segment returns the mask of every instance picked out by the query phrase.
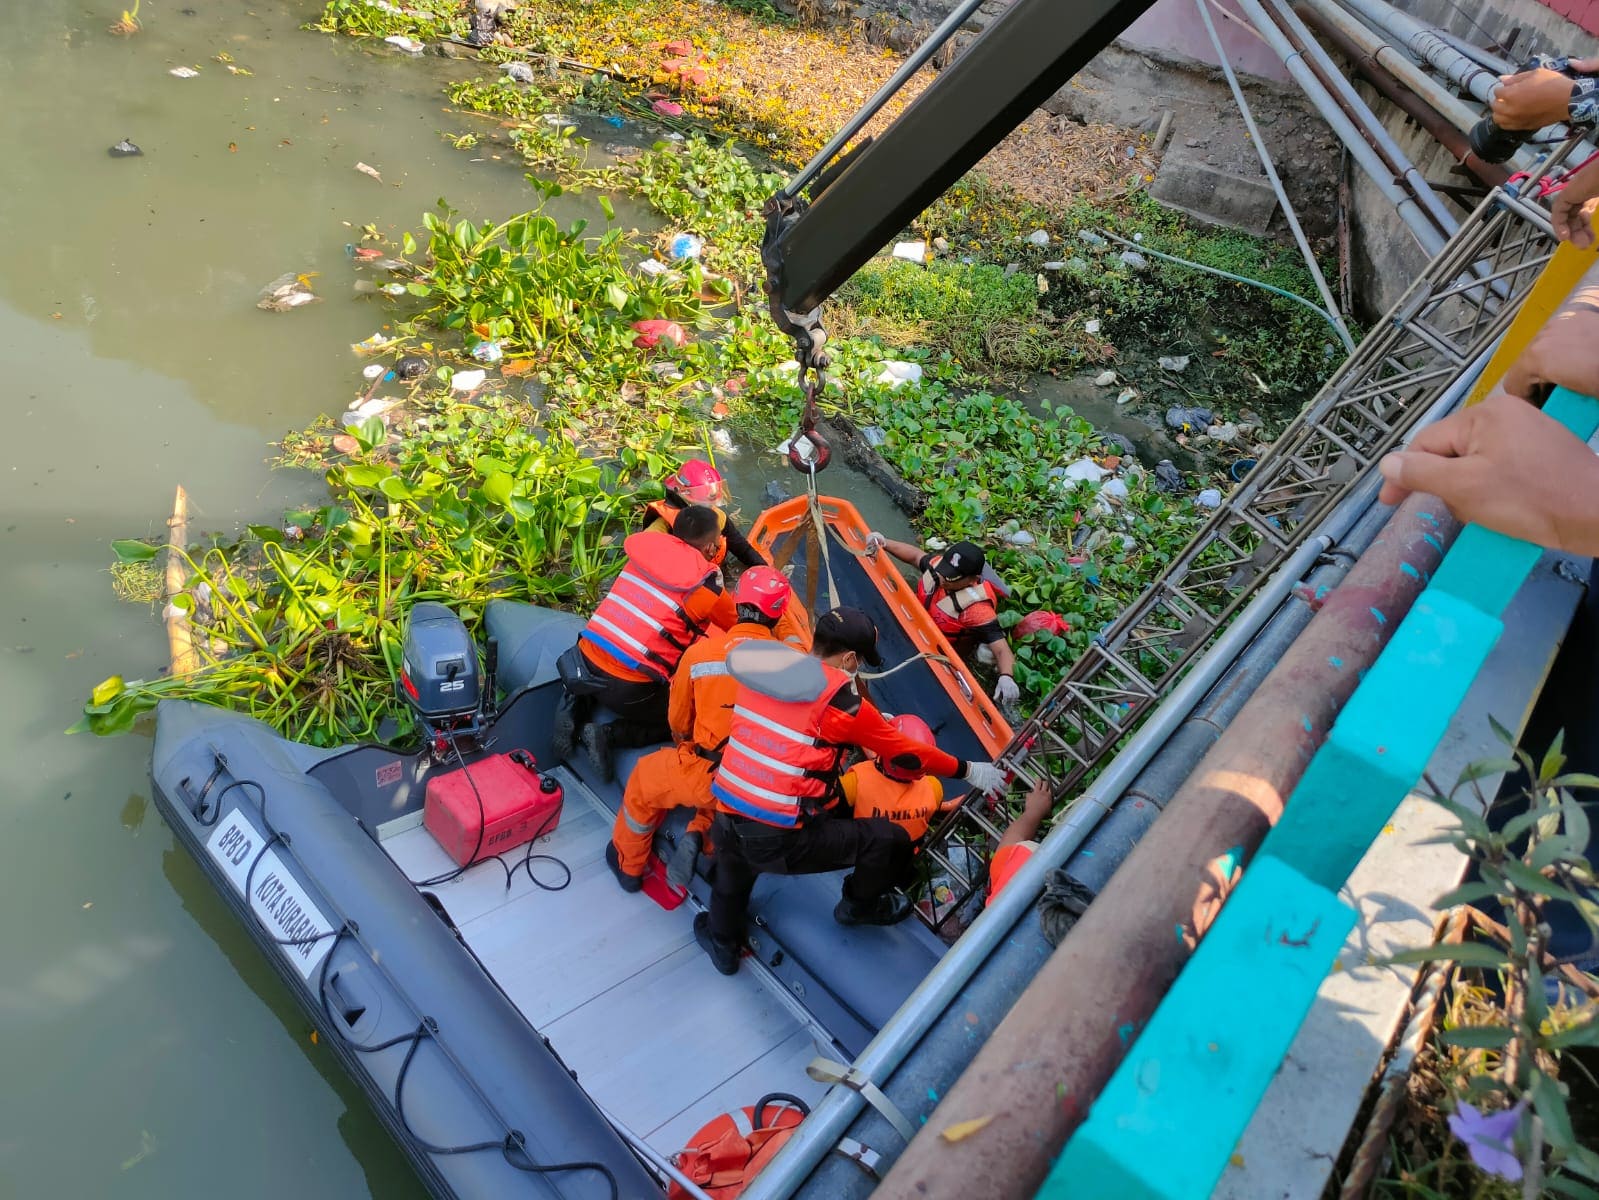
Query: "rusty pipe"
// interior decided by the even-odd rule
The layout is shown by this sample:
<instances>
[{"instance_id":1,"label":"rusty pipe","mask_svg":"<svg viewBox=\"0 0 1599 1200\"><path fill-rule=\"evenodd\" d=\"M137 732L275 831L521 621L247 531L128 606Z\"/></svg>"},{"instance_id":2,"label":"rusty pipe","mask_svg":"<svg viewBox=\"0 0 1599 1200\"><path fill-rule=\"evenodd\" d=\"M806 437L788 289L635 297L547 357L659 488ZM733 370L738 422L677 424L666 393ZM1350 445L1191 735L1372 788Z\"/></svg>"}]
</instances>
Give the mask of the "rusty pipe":
<instances>
[{"instance_id":1,"label":"rusty pipe","mask_svg":"<svg viewBox=\"0 0 1599 1200\"><path fill-rule=\"evenodd\" d=\"M1341 585L1324 597L1311 597L1320 610L1201 763L938 1106L874 1195L874 1200L960 1200L973 1195L1032 1195L1176 977L1231 887L1239 864L1261 844L1341 709L1417 598L1460 527L1434 498L1414 495L1399 508ZM940 1135L952 1126L988 1117L979 1131L951 1142Z\"/></svg>"},{"instance_id":2,"label":"rusty pipe","mask_svg":"<svg viewBox=\"0 0 1599 1200\"><path fill-rule=\"evenodd\" d=\"M1315 9L1299 3L1294 10L1320 37L1329 43L1352 64L1354 70L1448 150L1452 157L1488 188L1508 183L1509 172L1499 165L1485 162L1474 154L1464 133L1422 97L1406 85L1375 57Z\"/></svg>"}]
</instances>

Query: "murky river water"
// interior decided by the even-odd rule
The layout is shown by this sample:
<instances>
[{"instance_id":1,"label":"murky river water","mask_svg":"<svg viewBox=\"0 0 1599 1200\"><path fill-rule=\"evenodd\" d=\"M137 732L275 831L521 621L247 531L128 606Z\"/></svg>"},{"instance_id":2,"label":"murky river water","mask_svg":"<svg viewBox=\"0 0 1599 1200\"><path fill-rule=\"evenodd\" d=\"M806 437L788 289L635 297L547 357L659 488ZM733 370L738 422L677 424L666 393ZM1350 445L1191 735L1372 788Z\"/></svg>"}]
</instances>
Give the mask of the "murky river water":
<instances>
[{"instance_id":1,"label":"murky river water","mask_svg":"<svg viewBox=\"0 0 1599 1200\"><path fill-rule=\"evenodd\" d=\"M0 5L0 381L5 433L0 472L0 755L6 763L0 820L0 1197L408 1196L421 1189L361 1097L309 1037L309 1025L150 806L146 738L63 737L85 692L108 673L154 673L165 659L164 635L147 610L114 602L106 573L111 539L160 532L177 482L190 489L199 530L271 518L318 481L268 470L269 442L321 412L340 413L361 382L349 345L382 324L382 308L350 297L344 246L368 220L389 231L413 227L439 195L470 213L503 216L527 204L520 169L508 161L474 163L437 136L470 120L441 114L441 81L478 68L299 31L319 6L304 0L186 0L145 0L143 34L126 40L105 33L122 0L33 0ZM259 288L288 270L316 272L325 303L278 316L254 308ZM738 478L753 508L761 481L785 472L744 459ZM125 136L144 147L144 158L110 159L105 149ZM253 75L232 75L213 57L224 50ZM382 184L354 171L358 160L380 169ZM183 64L201 70L193 80L167 74Z\"/></svg>"}]
</instances>

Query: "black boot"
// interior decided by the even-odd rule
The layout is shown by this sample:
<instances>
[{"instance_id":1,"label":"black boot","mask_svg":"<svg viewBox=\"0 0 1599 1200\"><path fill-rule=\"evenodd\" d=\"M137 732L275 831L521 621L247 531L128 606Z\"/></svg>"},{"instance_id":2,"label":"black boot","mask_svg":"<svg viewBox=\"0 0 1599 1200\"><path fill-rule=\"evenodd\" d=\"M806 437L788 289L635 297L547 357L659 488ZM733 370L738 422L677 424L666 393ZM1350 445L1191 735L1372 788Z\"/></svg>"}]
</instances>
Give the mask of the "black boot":
<instances>
[{"instance_id":1,"label":"black boot","mask_svg":"<svg viewBox=\"0 0 1599 1200\"><path fill-rule=\"evenodd\" d=\"M841 925L876 925L887 926L896 924L911 915L912 903L901 893L891 891L882 894L871 901L858 901L845 894L834 909L835 920Z\"/></svg>"},{"instance_id":2,"label":"black boot","mask_svg":"<svg viewBox=\"0 0 1599 1200\"><path fill-rule=\"evenodd\" d=\"M633 893L639 892L643 886L643 877L627 874L620 865L618 852L614 842L608 842L605 851L605 859L613 874L624 892Z\"/></svg>"},{"instance_id":3,"label":"black boot","mask_svg":"<svg viewBox=\"0 0 1599 1200\"><path fill-rule=\"evenodd\" d=\"M717 971L728 976L736 974L739 968L740 950L736 945L724 942L711 936L709 925L709 913L698 913L694 920L693 929L696 942L706 951Z\"/></svg>"},{"instance_id":4,"label":"black boot","mask_svg":"<svg viewBox=\"0 0 1599 1200\"><path fill-rule=\"evenodd\" d=\"M703 845L702 834L690 832L681 836L667 868L666 877L667 883L674 888L686 888L692 879L697 861Z\"/></svg>"},{"instance_id":5,"label":"black boot","mask_svg":"<svg viewBox=\"0 0 1599 1200\"><path fill-rule=\"evenodd\" d=\"M608 783L614 781L614 766L610 725L591 719L582 729L580 737L590 762L594 768L599 782Z\"/></svg>"},{"instance_id":6,"label":"black boot","mask_svg":"<svg viewBox=\"0 0 1599 1200\"><path fill-rule=\"evenodd\" d=\"M554 763L560 763L570 758L576 744L578 720L577 703L570 693L563 692L554 717L552 732L551 754Z\"/></svg>"}]
</instances>

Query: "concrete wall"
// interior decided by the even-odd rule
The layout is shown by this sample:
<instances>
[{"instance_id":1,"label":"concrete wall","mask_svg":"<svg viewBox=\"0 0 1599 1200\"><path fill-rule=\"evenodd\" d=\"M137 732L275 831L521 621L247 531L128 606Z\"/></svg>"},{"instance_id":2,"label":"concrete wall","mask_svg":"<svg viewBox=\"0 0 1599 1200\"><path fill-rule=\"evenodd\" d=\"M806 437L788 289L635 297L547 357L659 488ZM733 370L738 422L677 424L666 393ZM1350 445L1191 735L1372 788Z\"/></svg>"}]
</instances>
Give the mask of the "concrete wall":
<instances>
[{"instance_id":1,"label":"concrete wall","mask_svg":"<svg viewBox=\"0 0 1599 1200\"><path fill-rule=\"evenodd\" d=\"M1213 45L1202 23L1194 0L1159 0L1122 34L1121 44L1162 58L1194 62L1209 67L1219 66ZM1212 9L1212 16L1231 65L1238 72L1286 85L1291 79L1277 57L1257 36Z\"/></svg>"}]
</instances>

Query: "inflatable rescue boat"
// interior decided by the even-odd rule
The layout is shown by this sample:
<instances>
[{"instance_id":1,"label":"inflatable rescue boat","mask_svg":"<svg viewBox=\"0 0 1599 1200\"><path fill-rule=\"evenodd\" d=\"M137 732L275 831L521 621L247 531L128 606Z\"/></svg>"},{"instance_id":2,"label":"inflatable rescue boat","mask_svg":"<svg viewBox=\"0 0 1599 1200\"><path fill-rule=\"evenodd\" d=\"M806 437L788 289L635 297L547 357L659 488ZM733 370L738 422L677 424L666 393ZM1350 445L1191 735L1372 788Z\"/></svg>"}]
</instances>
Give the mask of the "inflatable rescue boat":
<instances>
[{"instance_id":1,"label":"inflatable rescue boat","mask_svg":"<svg viewBox=\"0 0 1599 1200\"><path fill-rule=\"evenodd\" d=\"M498 680L482 679L471 642L449 649L449 613L412 611L412 637L435 639L406 659L405 690L416 696L415 672L451 694L485 697L466 723L437 730L412 754L370 744L319 750L289 741L255 720L192 702L164 702L159 709L151 775L161 812L298 1000L436 1196L470 1198L541 1196L588 1200L717 1195L758 1169L771 1150L729 1167L708 1146L719 1134L740 1146L750 1125L786 1131L867 1043L947 949L921 919L886 928L838 926L831 917L843 874L760 878L751 903L751 952L737 976L719 976L693 938L692 919L710 900L707 879L697 875L685 893L669 888L657 861L644 894L624 894L603 859L624 781L641 751L619 752L616 783L600 784L581 752L563 766L550 763L550 730L560 691L554 662L578 637L581 616L497 601L484 614ZM795 499L762 514L751 537L791 578L812 613L847 603L876 619L886 672L869 686L882 710L919 714L956 757L991 758L1010 737L1005 723L885 555L865 556L866 525L846 501ZM519 829L493 819L501 795L525 794ZM657 836L657 857L668 856L688 814L681 809Z\"/></svg>"}]
</instances>

